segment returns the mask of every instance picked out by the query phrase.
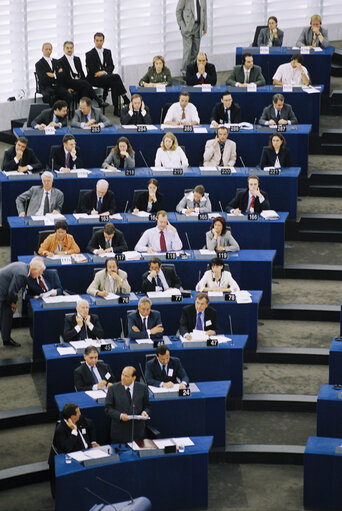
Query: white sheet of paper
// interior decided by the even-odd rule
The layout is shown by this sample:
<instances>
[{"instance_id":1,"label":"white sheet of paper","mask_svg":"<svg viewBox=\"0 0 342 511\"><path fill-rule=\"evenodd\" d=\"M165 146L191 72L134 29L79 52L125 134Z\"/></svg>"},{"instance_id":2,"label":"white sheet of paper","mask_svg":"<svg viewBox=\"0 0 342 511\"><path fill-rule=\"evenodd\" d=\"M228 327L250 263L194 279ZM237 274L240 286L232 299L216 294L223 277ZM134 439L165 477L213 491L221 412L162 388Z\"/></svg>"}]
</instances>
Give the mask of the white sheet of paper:
<instances>
[{"instance_id":1,"label":"white sheet of paper","mask_svg":"<svg viewBox=\"0 0 342 511\"><path fill-rule=\"evenodd\" d=\"M92 448L87 451L87 457L93 459L97 459L110 456L109 455L109 453L107 453L104 451L96 448Z\"/></svg>"},{"instance_id":2,"label":"white sheet of paper","mask_svg":"<svg viewBox=\"0 0 342 511\"><path fill-rule=\"evenodd\" d=\"M102 297L106 300L111 300L119 298L119 295L118 295L114 293L107 293L109 294L105 297Z\"/></svg>"},{"instance_id":3,"label":"white sheet of paper","mask_svg":"<svg viewBox=\"0 0 342 511\"><path fill-rule=\"evenodd\" d=\"M90 390L92 391L84 391L86 392L84 393L90 397L95 400L97 399L106 397L106 392L102 390L94 390L96 391Z\"/></svg>"},{"instance_id":4,"label":"white sheet of paper","mask_svg":"<svg viewBox=\"0 0 342 511\"><path fill-rule=\"evenodd\" d=\"M151 391L153 393L163 393L167 394L168 393L177 391L178 393L179 388L179 384L174 384L173 387L169 388L163 387L158 387L150 385L148 387Z\"/></svg>"},{"instance_id":5,"label":"white sheet of paper","mask_svg":"<svg viewBox=\"0 0 342 511\"><path fill-rule=\"evenodd\" d=\"M272 210L263 210L260 215L261 216L265 219L278 219L279 217L278 213L276 211Z\"/></svg>"},{"instance_id":6,"label":"white sheet of paper","mask_svg":"<svg viewBox=\"0 0 342 511\"><path fill-rule=\"evenodd\" d=\"M77 451L69 453L70 457L75 460L79 462L86 460L90 459L89 458L86 453L87 452L80 451Z\"/></svg>"},{"instance_id":7,"label":"white sheet of paper","mask_svg":"<svg viewBox=\"0 0 342 511\"><path fill-rule=\"evenodd\" d=\"M136 339L136 343L139 344L153 344L153 340L149 339L150 338L147 338L143 339Z\"/></svg>"},{"instance_id":8,"label":"white sheet of paper","mask_svg":"<svg viewBox=\"0 0 342 511\"><path fill-rule=\"evenodd\" d=\"M215 166L210 166L204 167L206 166L202 166L200 167L199 167L201 171L217 171L217 167Z\"/></svg>"},{"instance_id":9,"label":"white sheet of paper","mask_svg":"<svg viewBox=\"0 0 342 511\"><path fill-rule=\"evenodd\" d=\"M126 251L122 253L125 255L126 260L140 260L141 258L141 256L140 252L134 251Z\"/></svg>"},{"instance_id":10,"label":"white sheet of paper","mask_svg":"<svg viewBox=\"0 0 342 511\"><path fill-rule=\"evenodd\" d=\"M142 415L128 415L128 418L132 420L134 417L134 420L143 421L150 420L150 418L148 415L147 417Z\"/></svg>"},{"instance_id":11,"label":"white sheet of paper","mask_svg":"<svg viewBox=\"0 0 342 511\"><path fill-rule=\"evenodd\" d=\"M236 300L238 304L249 303L253 302L252 301L251 295L248 291L244 290L240 290L235 293Z\"/></svg>"},{"instance_id":12,"label":"white sheet of paper","mask_svg":"<svg viewBox=\"0 0 342 511\"><path fill-rule=\"evenodd\" d=\"M146 212L148 211L141 211L143 210L140 211L136 213L131 213L134 215L140 217L149 217L150 213Z\"/></svg>"},{"instance_id":13,"label":"white sheet of paper","mask_svg":"<svg viewBox=\"0 0 342 511\"><path fill-rule=\"evenodd\" d=\"M200 127L194 126L193 128L193 132L196 133L208 133L207 129L204 127Z\"/></svg>"},{"instance_id":14,"label":"white sheet of paper","mask_svg":"<svg viewBox=\"0 0 342 511\"><path fill-rule=\"evenodd\" d=\"M82 299L81 298L80 295L59 295L51 297L43 298L43 301L46 303L60 303L67 302L72 303L77 302Z\"/></svg>"},{"instance_id":15,"label":"white sheet of paper","mask_svg":"<svg viewBox=\"0 0 342 511\"><path fill-rule=\"evenodd\" d=\"M189 438L191 437L181 437L177 438L172 438L172 440L178 447L181 446L190 446L194 445L194 442Z\"/></svg>"},{"instance_id":16,"label":"white sheet of paper","mask_svg":"<svg viewBox=\"0 0 342 511\"><path fill-rule=\"evenodd\" d=\"M204 255L210 257L214 257L216 256L216 252L213 250L204 249L200 249L199 251L201 255Z\"/></svg>"},{"instance_id":17,"label":"white sheet of paper","mask_svg":"<svg viewBox=\"0 0 342 511\"><path fill-rule=\"evenodd\" d=\"M58 352L61 356L66 355L72 355L76 353L75 349L72 347L57 347L57 350Z\"/></svg>"}]
</instances>

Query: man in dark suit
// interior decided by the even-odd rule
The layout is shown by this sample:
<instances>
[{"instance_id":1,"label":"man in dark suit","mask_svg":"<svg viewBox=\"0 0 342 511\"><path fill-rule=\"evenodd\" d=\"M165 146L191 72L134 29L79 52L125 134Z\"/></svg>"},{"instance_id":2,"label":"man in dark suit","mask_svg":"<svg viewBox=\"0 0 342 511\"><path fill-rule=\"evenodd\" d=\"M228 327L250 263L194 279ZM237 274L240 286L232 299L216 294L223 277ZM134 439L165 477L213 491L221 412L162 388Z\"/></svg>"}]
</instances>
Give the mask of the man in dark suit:
<instances>
[{"instance_id":1,"label":"man in dark suit","mask_svg":"<svg viewBox=\"0 0 342 511\"><path fill-rule=\"evenodd\" d=\"M53 443L58 453L67 453L94 447L98 447L99 445L96 441L96 434L95 427L92 421L82 416L79 407L76 403L68 403L63 406L61 422L56 427Z\"/></svg>"},{"instance_id":2,"label":"man in dark suit","mask_svg":"<svg viewBox=\"0 0 342 511\"><path fill-rule=\"evenodd\" d=\"M239 105L233 101L232 94L228 91L221 93L221 99L220 103L216 103L212 111L210 120L213 127L217 127L221 124L230 123L241 123L241 110Z\"/></svg>"},{"instance_id":3,"label":"man in dark suit","mask_svg":"<svg viewBox=\"0 0 342 511\"><path fill-rule=\"evenodd\" d=\"M20 173L24 173L30 171L34 172L38 172L42 169L42 165L34 153L33 150L27 147L28 143L28 139L25 137L19 137L15 145L4 152L1 170L6 171L12 171L16 170Z\"/></svg>"},{"instance_id":4,"label":"man in dark suit","mask_svg":"<svg viewBox=\"0 0 342 511\"><path fill-rule=\"evenodd\" d=\"M139 301L138 306L138 310L129 314L127 319L128 323L128 337L131 339L160 338L164 330L162 325L161 316L159 311L151 310L152 301L146 297L142 297Z\"/></svg>"},{"instance_id":5,"label":"man in dark suit","mask_svg":"<svg viewBox=\"0 0 342 511\"><path fill-rule=\"evenodd\" d=\"M248 176L248 189L243 190L237 192L235 196L226 208L226 211L235 215L239 215L244 212L251 213L260 213L264 210L270 210L270 204L268 198L267 193L259 189L259 180L258 176Z\"/></svg>"},{"instance_id":6,"label":"man in dark suit","mask_svg":"<svg viewBox=\"0 0 342 511\"><path fill-rule=\"evenodd\" d=\"M116 206L115 197L114 193L110 190L108 190L109 184L107 180L101 179L96 183L96 189L84 195L80 202L79 207L79 212L84 213L98 215L98 214L105 215L113 215L116 211Z\"/></svg>"},{"instance_id":7,"label":"man in dark suit","mask_svg":"<svg viewBox=\"0 0 342 511\"><path fill-rule=\"evenodd\" d=\"M32 120L31 125L34 129L44 130L48 126L56 128L61 128L67 126L67 119L68 105L66 101L62 100L57 100L54 104L52 108L46 109L41 112L36 118Z\"/></svg>"},{"instance_id":8,"label":"man in dark suit","mask_svg":"<svg viewBox=\"0 0 342 511\"><path fill-rule=\"evenodd\" d=\"M215 335L217 330L217 317L216 310L209 306L209 299L206 293L199 293L196 298L195 304L185 306L182 310L182 313L180 321L179 331L180 335L185 336L189 341L192 338L191 333L194 329L205 331L207 335Z\"/></svg>"},{"instance_id":9,"label":"man in dark suit","mask_svg":"<svg viewBox=\"0 0 342 511\"><path fill-rule=\"evenodd\" d=\"M43 96L43 101L50 104L51 107L57 99L65 100L69 106L72 101L72 96L69 91L58 82L58 73L59 67L57 59L51 58L52 48L51 43L43 43L42 50L43 56L35 65L35 69L37 74L41 92Z\"/></svg>"},{"instance_id":10,"label":"man in dark suit","mask_svg":"<svg viewBox=\"0 0 342 511\"><path fill-rule=\"evenodd\" d=\"M292 124L297 124L298 121L292 109L291 105L284 103L284 95L278 93L273 96L272 101L272 105L265 107L261 116L259 120L259 124L272 126L277 124L281 125Z\"/></svg>"},{"instance_id":11,"label":"man in dark suit","mask_svg":"<svg viewBox=\"0 0 342 511\"><path fill-rule=\"evenodd\" d=\"M109 388L115 380L113 373L109 365L103 362L98 360L98 351L96 347L92 346L85 347L84 358L85 362L74 370L74 384L76 392L91 390L100 390L104 388Z\"/></svg>"},{"instance_id":12,"label":"man in dark suit","mask_svg":"<svg viewBox=\"0 0 342 511\"><path fill-rule=\"evenodd\" d=\"M118 97L122 96L124 103L129 105L129 99L127 98L126 91L121 78L119 74L114 74L114 65L112 57L111 50L103 48L104 40L105 38L103 33L97 32L94 36L95 47L93 49L86 53L86 58L87 78L93 86L104 88L103 98L106 99L109 89L111 89L112 101L114 108L114 115L119 115L118 104Z\"/></svg>"},{"instance_id":13,"label":"man in dark suit","mask_svg":"<svg viewBox=\"0 0 342 511\"><path fill-rule=\"evenodd\" d=\"M80 149L76 145L76 141L74 136L70 134L65 134L62 140L62 145L52 149L49 165L52 170L56 170L67 173L72 169L83 168L84 164L81 158L80 153Z\"/></svg>"},{"instance_id":14,"label":"man in dark suit","mask_svg":"<svg viewBox=\"0 0 342 511\"><path fill-rule=\"evenodd\" d=\"M152 119L150 114L149 107L145 105L140 94L133 94L130 103L122 108L120 119L121 125L126 125L135 124L133 125L142 124L152 124Z\"/></svg>"},{"instance_id":15,"label":"man in dark suit","mask_svg":"<svg viewBox=\"0 0 342 511\"><path fill-rule=\"evenodd\" d=\"M100 323L98 316L94 314L89 314L89 303L85 300L80 300L77 305L76 310L76 314L71 315L66 315L64 321L64 328L63 337L65 342L81 340L88 338L96 339L97 338L103 338L104 334L103 329Z\"/></svg>"},{"instance_id":16,"label":"man in dark suit","mask_svg":"<svg viewBox=\"0 0 342 511\"><path fill-rule=\"evenodd\" d=\"M164 291L170 288L175 288L179 289L181 287L182 283L173 266L171 267L162 267L162 263L160 259L154 256L149 263L149 271L145 272L142 277L142 292L145 293L152 291Z\"/></svg>"},{"instance_id":17,"label":"man in dark suit","mask_svg":"<svg viewBox=\"0 0 342 511\"><path fill-rule=\"evenodd\" d=\"M146 385L136 382L136 370L133 366L128 366L123 369L121 376L121 381L112 385L108 390L105 403L105 412L111 419L111 443L123 443L131 441L134 434L134 440L144 439L145 434L145 420L135 420L132 426L131 419L131 415L140 415L148 419L150 413L148 389Z\"/></svg>"},{"instance_id":18,"label":"man in dark suit","mask_svg":"<svg viewBox=\"0 0 342 511\"><path fill-rule=\"evenodd\" d=\"M73 118L71 122L71 127L85 129L98 126L102 128L111 126L112 124L110 120L103 114L99 108L92 107L91 99L83 96L80 100L80 108L76 110Z\"/></svg>"},{"instance_id":19,"label":"man in dark suit","mask_svg":"<svg viewBox=\"0 0 342 511\"><path fill-rule=\"evenodd\" d=\"M42 294L50 291L51 296L61 295L63 291L59 276L57 270L50 270L46 269L44 264L44 269L43 273L35 278L29 276L27 280L26 295L28 299L32 297L37 298Z\"/></svg>"},{"instance_id":20,"label":"man in dark suit","mask_svg":"<svg viewBox=\"0 0 342 511\"><path fill-rule=\"evenodd\" d=\"M179 358L171 357L169 348L165 345L159 345L156 350L156 357L147 362L145 376L147 384L158 387L172 388L176 382L180 384L179 389L185 389L189 383L189 378L180 361Z\"/></svg>"},{"instance_id":21,"label":"man in dark suit","mask_svg":"<svg viewBox=\"0 0 342 511\"><path fill-rule=\"evenodd\" d=\"M204 52L199 52L197 56L196 62L188 64L186 71L186 81L187 85L192 86L201 84L207 84L216 85L217 81L216 69L215 66L207 61L207 56Z\"/></svg>"},{"instance_id":22,"label":"man in dark suit","mask_svg":"<svg viewBox=\"0 0 342 511\"><path fill-rule=\"evenodd\" d=\"M246 87L250 84L255 83L257 87L265 85L266 83L265 79L262 74L260 66L254 65L253 61L253 57L250 53L246 53L242 55L242 64L238 66L234 66L232 73L229 76L225 84L235 87Z\"/></svg>"},{"instance_id":23,"label":"man in dark suit","mask_svg":"<svg viewBox=\"0 0 342 511\"><path fill-rule=\"evenodd\" d=\"M87 252L99 255L105 252L111 252L120 253L128 250L128 247L126 241L122 232L115 228L114 223L106 223L103 230L101 229L96 230L93 235L87 246L86 250Z\"/></svg>"}]
</instances>

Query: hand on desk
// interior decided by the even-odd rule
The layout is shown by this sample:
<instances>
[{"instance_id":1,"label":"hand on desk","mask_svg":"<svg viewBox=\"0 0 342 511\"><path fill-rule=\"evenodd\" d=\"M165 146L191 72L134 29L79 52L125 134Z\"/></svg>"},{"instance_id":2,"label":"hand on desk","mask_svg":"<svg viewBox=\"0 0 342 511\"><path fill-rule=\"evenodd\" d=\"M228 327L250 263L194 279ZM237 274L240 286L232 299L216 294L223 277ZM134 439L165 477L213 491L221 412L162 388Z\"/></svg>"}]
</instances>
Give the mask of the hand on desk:
<instances>
[{"instance_id":1,"label":"hand on desk","mask_svg":"<svg viewBox=\"0 0 342 511\"><path fill-rule=\"evenodd\" d=\"M238 208L237 208L233 210L233 214L235 215L239 215L243 212Z\"/></svg>"},{"instance_id":2,"label":"hand on desk","mask_svg":"<svg viewBox=\"0 0 342 511\"><path fill-rule=\"evenodd\" d=\"M29 169L28 170L28 165L24 166L19 166L17 170L19 173L23 173L28 171Z\"/></svg>"},{"instance_id":3,"label":"hand on desk","mask_svg":"<svg viewBox=\"0 0 342 511\"><path fill-rule=\"evenodd\" d=\"M108 292L106 291L97 291L96 294L96 296L104 297L108 296ZM98 253L100 253L99 251Z\"/></svg>"},{"instance_id":4,"label":"hand on desk","mask_svg":"<svg viewBox=\"0 0 342 511\"><path fill-rule=\"evenodd\" d=\"M160 325L157 325L150 329L150 333L153 335L155 334L162 333L164 330L163 326L161 325L163 324L158 324Z\"/></svg>"},{"instance_id":5,"label":"hand on desk","mask_svg":"<svg viewBox=\"0 0 342 511\"><path fill-rule=\"evenodd\" d=\"M58 170L60 170L60 172L66 173L70 173L71 169L67 167L62 167Z\"/></svg>"}]
</instances>

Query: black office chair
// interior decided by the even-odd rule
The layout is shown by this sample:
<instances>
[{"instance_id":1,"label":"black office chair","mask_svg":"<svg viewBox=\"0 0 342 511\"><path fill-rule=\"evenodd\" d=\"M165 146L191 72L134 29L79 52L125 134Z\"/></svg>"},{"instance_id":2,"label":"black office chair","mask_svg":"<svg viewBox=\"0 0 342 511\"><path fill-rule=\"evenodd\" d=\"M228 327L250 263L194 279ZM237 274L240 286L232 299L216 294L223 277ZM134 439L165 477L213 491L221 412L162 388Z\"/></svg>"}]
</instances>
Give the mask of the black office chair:
<instances>
[{"instance_id":1,"label":"black office chair","mask_svg":"<svg viewBox=\"0 0 342 511\"><path fill-rule=\"evenodd\" d=\"M145 191L146 193L146 189L134 189L133 194L132 203L132 207L131 205L130 211L134 211L133 210L138 199Z\"/></svg>"},{"instance_id":2,"label":"black office chair","mask_svg":"<svg viewBox=\"0 0 342 511\"><path fill-rule=\"evenodd\" d=\"M30 105L30 107L27 122L27 126L28 128L32 126L31 125L32 120L36 118L42 111L43 110L47 109L47 105L43 103L39 103L39 104L34 103Z\"/></svg>"},{"instance_id":3,"label":"black office chair","mask_svg":"<svg viewBox=\"0 0 342 511\"><path fill-rule=\"evenodd\" d=\"M251 46L253 47L257 47L258 45L257 43L259 34L262 29L267 28L268 28L268 26L263 25L261 26L257 26L255 30L254 38Z\"/></svg>"},{"instance_id":4,"label":"black office chair","mask_svg":"<svg viewBox=\"0 0 342 511\"><path fill-rule=\"evenodd\" d=\"M90 189L81 189L79 192L79 194L77 206L76 212L79 213L81 212L81 204L83 199L85 195L90 193L93 191Z\"/></svg>"},{"instance_id":5,"label":"black office chair","mask_svg":"<svg viewBox=\"0 0 342 511\"><path fill-rule=\"evenodd\" d=\"M50 98L50 97L45 91L41 89L41 86L39 80L38 74L35 72L34 71L35 82L36 88L34 94L34 103L36 103L38 93L39 94L42 96L43 103L47 103L51 105Z\"/></svg>"},{"instance_id":6,"label":"black office chair","mask_svg":"<svg viewBox=\"0 0 342 511\"><path fill-rule=\"evenodd\" d=\"M103 227L94 226L92 229L92 235L93 235L98 231L102 231L103 229Z\"/></svg>"},{"instance_id":7,"label":"black office chair","mask_svg":"<svg viewBox=\"0 0 342 511\"><path fill-rule=\"evenodd\" d=\"M38 231L38 243L37 254L40 246L43 242L49 235L54 233L56 231L49 229L51 230L46 230Z\"/></svg>"},{"instance_id":8,"label":"black office chair","mask_svg":"<svg viewBox=\"0 0 342 511\"><path fill-rule=\"evenodd\" d=\"M105 154L104 159L106 159L109 154L110 153L112 149L114 149L115 146L106 146Z\"/></svg>"},{"instance_id":9,"label":"black office chair","mask_svg":"<svg viewBox=\"0 0 342 511\"><path fill-rule=\"evenodd\" d=\"M122 328L121 337L123 338L128 337L128 315L133 312L135 312L136 309L129 309L126 311L126 315L122 318Z\"/></svg>"},{"instance_id":10,"label":"black office chair","mask_svg":"<svg viewBox=\"0 0 342 511\"><path fill-rule=\"evenodd\" d=\"M173 103L167 103L162 107L161 111L160 120L160 124L163 124L166 114L172 104Z\"/></svg>"}]
</instances>

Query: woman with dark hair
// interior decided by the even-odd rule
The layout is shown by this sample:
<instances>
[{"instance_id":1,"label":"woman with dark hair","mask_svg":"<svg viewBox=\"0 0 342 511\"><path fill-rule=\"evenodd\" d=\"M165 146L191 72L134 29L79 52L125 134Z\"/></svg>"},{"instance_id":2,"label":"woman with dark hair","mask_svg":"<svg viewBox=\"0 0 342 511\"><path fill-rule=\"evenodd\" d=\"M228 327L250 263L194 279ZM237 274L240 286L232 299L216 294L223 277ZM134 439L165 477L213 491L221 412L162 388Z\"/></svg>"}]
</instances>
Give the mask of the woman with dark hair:
<instances>
[{"instance_id":1,"label":"woman with dark hair","mask_svg":"<svg viewBox=\"0 0 342 511\"><path fill-rule=\"evenodd\" d=\"M171 73L168 67L165 66L165 61L164 57L160 56L155 56L153 59L153 64L148 69L146 73L139 82L139 86L146 87L156 87L156 85L165 85L169 86L173 84L172 83Z\"/></svg>"},{"instance_id":2,"label":"woman with dark hair","mask_svg":"<svg viewBox=\"0 0 342 511\"><path fill-rule=\"evenodd\" d=\"M267 23L269 27L261 29L259 35L258 34L257 46L282 46L283 40L284 32L277 27L278 21L275 16L270 16Z\"/></svg>"},{"instance_id":3,"label":"woman with dark hair","mask_svg":"<svg viewBox=\"0 0 342 511\"><path fill-rule=\"evenodd\" d=\"M163 196L158 190L158 182L156 178L151 178L148 182L148 190L140 194L136 199L133 205L133 213L138 213L140 210L155 213L162 209Z\"/></svg>"},{"instance_id":4,"label":"woman with dark hair","mask_svg":"<svg viewBox=\"0 0 342 511\"><path fill-rule=\"evenodd\" d=\"M55 223L55 233L48 235L45 239L40 246L38 251L39 255L50 257L54 255L67 255L76 254L80 253L80 248L76 243L72 235L67 233L68 229L68 223L64 220L60 220Z\"/></svg>"},{"instance_id":5,"label":"woman with dark hair","mask_svg":"<svg viewBox=\"0 0 342 511\"><path fill-rule=\"evenodd\" d=\"M239 245L232 235L229 227L227 227L226 221L223 216L219 216L214 218L209 231L206 234L206 247L208 250L225 251L239 251L240 249Z\"/></svg>"},{"instance_id":6,"label":"woman with dark hair","mask_svg":"<svg viewBox=\"0 0 342 511\"><path fill-rule=\"evenodd\" d=\"M210 270L206 271L201 279L196 286L196 291L203 292L213 291L230 292L234 293L240 290L239 286L233 278L230 271L224 270L224 261L216 257L209 262Z\"/></svg>"},{"instance_id":7,"label":"woman with dark hair","mask_svg":"<svg viewBox=\"0 0 342 511\"><path fill-rule=\"evenodd\" d=\"M270 135L269 140L269 146L263 148L261 157L260 166L263 170L266 167L273 167L278 168L291 166L291 155L290 150L286 148L286 141L283 135L277 132Z\"/></svg>"},{"instance_id":8,"label":"woman with dark hair","mask_svg":"<svg viewBox=\"0 0 342 511\"><path fill-rule=\"evenodd\" d=\"M120 168L127 169L131 169L135 167L135 154L131 145L128 139L124 136L119 138L116 145L110 152L105 160L102 164L102 168L108 169L116 171Z\"/></svg>"}]
</instances>

